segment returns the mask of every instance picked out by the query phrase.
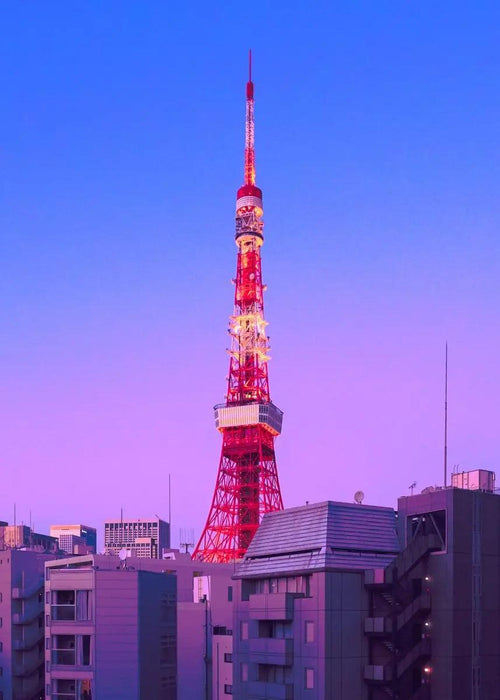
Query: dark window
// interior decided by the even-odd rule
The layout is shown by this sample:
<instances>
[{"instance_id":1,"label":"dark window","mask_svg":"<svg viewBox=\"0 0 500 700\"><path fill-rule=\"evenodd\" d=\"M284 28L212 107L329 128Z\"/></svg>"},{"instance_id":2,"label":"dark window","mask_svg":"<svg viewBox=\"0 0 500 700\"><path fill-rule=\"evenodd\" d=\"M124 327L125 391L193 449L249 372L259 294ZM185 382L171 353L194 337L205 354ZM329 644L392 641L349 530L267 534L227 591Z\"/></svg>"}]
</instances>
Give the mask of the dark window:
<instances>
[{"instance_id":1,"label":"dark window","mask_svg":"<svg viewBox=\"0 0 500 700\"><path fill-rule=\"evenodd\" d=\"M228 663L232 663L232 653L224 653L224 662Z\"/></svg>"},{"instance_id":2,"label":"dark window","mask_svg":"<svg viewBox=\"0 0 500 700\"><path fill-rule=\"evenodd\" d=\"M87 666L91 664L90 657L90 642L91 638L90 635L82 635L82 665Z\"/></svg>"},{"instance_id":3,"label":"dark window","mask_svg":"<svg viewBox=\"0 0 500 700\"><path fill-rule=\"evenodd\" d=\"M233 588L232 586L228 586L228 602L232 602L233 598Z\"/></svg>"},{"instance_id":4,"label":"dark window","mask_svg":"<svg viewBox=\"0 0 500 700\"><path fill-rule=\"evenodd\" d=\"M225 684L224 687L224 693L227 694L232 695L233 692L232 685L228 684Z\"/></svg>"}]
</instances>

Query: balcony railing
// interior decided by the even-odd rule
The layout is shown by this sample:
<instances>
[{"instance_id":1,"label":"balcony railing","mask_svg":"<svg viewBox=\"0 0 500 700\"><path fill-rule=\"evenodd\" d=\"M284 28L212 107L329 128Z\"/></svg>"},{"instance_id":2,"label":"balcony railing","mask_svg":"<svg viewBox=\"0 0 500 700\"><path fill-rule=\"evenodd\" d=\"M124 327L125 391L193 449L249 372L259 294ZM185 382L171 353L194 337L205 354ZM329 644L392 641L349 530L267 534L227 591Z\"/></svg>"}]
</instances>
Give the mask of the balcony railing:
<instances>
[{"instance_id":1,"label":"balcony railing","mask_svg":"<svg viewBox=\"0 0 500 700\"><path fill-rule=\"evenodd\" d=\"M281 666L291 666L293 663L293 639L275 638L255 638L249 640L249 647L250 661L259 664L269 664Z\"/></svg>"}]
</instances>

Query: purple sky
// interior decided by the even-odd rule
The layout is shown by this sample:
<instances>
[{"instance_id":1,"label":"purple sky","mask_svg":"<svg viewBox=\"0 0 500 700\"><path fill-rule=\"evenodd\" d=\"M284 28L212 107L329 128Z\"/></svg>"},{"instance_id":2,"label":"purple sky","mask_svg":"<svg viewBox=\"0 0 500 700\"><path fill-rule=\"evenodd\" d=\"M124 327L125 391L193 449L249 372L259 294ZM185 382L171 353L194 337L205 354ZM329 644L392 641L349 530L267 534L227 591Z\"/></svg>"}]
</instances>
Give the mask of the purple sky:
<instances>
[{"instance_id":1,"label":"purple sky","mask_svg":"<svg viewBox=\"0 0 500 700\"><path fill-rule=\"evenodd\" d=\"M181 527L193 528L197 537L204 524L215 483L221 440L213 425L212 406L222 400L228 369L226 321L231 312L236 251L233 239L234 195L242 180L244 111L247 49L253 47L256 90L257 183L263 188L266 220L263 266L272 354L270 373L272 399L285 413L283 435L277 441L278 467L286 506L326 499L350 500L357 489L365 491L367 503L393 505L415 479L418 490L442 481L444 345L449 341L449 465L497 469L500 464L499 416L500 372L500 238L499 234L500 10L498 4L362 2L339 8L330 3L251 4L258 21L249 21L248 5L110 2L103 9L83 2L64 7L35 3L12 4L2 15L3 108L0 114L3 157L0 197L0 412L1 462L0 517L11 521L15 501L19 521L32 518L42 532L53 522L81 521L99 527L107 517L166 515L168 474L173 476L173 543Z\"/></svg>"}]
</instances>

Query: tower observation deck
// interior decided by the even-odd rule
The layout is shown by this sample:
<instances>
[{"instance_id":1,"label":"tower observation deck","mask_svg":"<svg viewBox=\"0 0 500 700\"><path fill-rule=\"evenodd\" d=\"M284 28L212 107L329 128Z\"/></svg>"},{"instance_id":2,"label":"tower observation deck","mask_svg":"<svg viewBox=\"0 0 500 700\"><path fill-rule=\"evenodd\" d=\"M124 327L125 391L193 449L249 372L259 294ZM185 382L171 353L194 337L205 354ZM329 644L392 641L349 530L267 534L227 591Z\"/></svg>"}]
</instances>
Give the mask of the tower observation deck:
<instances>
[{"instance_id":1,"label":"tower observation deck","mask_svg":"<svg viewBox=\"0 0 500 700\"><path fill-rule=\"evenodd\" d=\"M229 374L225 402L214 407L216 427L222 434L222 448L214 494L205 527L193 554L194 559L212 562L226 562L242 559L258 527L264 513L283 509L273 441L281 432L283 412L271 402L268 375L269 341L266 331L267 323L264 317L263 286L261 267L261 249L264 239L262 191L256 185L254 134L254 85L252 81L250 52L249 79L246 86L246 101L244 183L237 191L235 239L238 250L233 313L230 317L229 333L231 338Z\"/></svg>"}]
</instances>

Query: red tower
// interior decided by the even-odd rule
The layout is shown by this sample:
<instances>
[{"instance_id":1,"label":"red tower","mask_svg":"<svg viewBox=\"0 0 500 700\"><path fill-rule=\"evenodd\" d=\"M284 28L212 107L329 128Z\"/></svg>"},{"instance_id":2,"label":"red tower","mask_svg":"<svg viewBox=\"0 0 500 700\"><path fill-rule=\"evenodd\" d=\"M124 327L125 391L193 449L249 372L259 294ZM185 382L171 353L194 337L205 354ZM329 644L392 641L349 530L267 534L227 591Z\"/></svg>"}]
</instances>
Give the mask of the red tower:
<instances>
[{"instance_id":1,"label":"red tower","mask_svg":"<svg viewBox=\"0 0 500 700\"><path fill-rule=\"evenodd\" d=\"M234 312L230 319L229 333L231 337L230 362L226 402L215 407L216 428L222 433L223 442L215 490L205 528L193 553L193 558L213 562L226 562L239 559L244 555L257 529L263 513L283 509L274 448L274 439L281 433L282 411L271 402L268 377L269 343L264 316L263 292L265 288L262 281L260 252L263 241L263 215L262 192L256 185L254 138L254 89L251 73L251 56L250 52L249 79L246 88L246 125L244 183L237 192L235 241L238 248L235 284Z\"/></svg>"}]
</instances>

